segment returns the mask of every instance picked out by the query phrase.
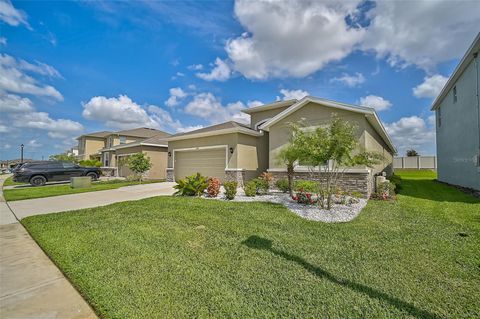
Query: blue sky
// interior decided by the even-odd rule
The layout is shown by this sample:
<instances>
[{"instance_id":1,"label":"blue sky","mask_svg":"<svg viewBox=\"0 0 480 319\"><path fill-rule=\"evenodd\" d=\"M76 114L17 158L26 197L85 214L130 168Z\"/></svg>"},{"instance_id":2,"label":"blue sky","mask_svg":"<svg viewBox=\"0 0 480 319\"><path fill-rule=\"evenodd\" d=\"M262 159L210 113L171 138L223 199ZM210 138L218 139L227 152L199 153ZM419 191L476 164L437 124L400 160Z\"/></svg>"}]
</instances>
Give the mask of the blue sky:
<instances>
[{"instance_id":1,"label":"blue sky","mask_svg":"<svg viewBox=\"0 0 480 319\"><path fill-rule=\"evenodd\" d=\"M386 2L362 1L330 2L202 1L192 2L154 1L114 2L21 1L15 2L0 0L0 135L0 159L18 158L20 144L25 144L25 156L38 159L67 149L75 144L74 138L86 132L148 126L174 133L229 120L247 121L248 117L239 113L240 109L291 97L300 98L307 94L353 104L362 104L375 107L401 154L408 148L415 148L422 154L435 154L434 120L429 109L434 98L479 30L480 4L475 1L456 3L452 1Z\"/></svg>"}]
</instances>

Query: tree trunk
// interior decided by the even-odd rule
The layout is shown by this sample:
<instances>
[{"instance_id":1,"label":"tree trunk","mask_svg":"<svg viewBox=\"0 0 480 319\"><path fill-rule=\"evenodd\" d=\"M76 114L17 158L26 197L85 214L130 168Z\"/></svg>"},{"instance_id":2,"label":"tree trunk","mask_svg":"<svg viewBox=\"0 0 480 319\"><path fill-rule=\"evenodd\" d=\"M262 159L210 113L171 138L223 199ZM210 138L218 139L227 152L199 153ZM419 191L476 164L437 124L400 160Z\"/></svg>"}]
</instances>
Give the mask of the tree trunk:
<instances>
[{"instance_id":1,"label":"tree trunk","mask_svg":"<svg viewBox=\"0 0 480 319\"><path fill-rule=\"evenodd\" d=\"M287 165L287 174L288 184L290 196L291 198L293 195L293 181L294 169L293 165L289 165L291 164Z\"/></svg>"}]
</instances>

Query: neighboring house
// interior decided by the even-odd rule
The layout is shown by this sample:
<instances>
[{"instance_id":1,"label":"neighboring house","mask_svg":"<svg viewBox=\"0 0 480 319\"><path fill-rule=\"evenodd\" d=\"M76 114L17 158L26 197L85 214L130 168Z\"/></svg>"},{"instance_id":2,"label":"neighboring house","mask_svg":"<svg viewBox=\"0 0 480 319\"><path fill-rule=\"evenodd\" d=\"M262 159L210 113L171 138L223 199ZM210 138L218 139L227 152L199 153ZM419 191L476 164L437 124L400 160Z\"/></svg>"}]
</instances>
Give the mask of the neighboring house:
<instances>
[{"instance_id":1,"label":"neighboring house","mask_svg":"<svg viewBox=\"0 0 480 319\"><path fill-rule=\"evenodd\" d=\"M437 164L438 180L447 183L480 190L480 132L479 71L480 32L453 73L432 105L436 115Z\"/></svg>"},{"instance_id":2,"label":"neighboring house","mask_svg":"<svg viewBox=\"0 0 480 319\"><path fill-rule=\"evenodd\" d=\"M167 180L171 181L180 179L196 172L223 180L237 180L240 185L266 171L272 173L275 179L286 177L286 168L277 162L276 156L281 148L286 145L291 134L290 123L302 122L309 127L315 127L329 123L333 114L358 125L358 140L360 148L370 151L377 151L384 155L384 161L372 169L365 167L348 168L339 182L345 189L359 191L366 195L371 193L373 185L373 175L384 171L390 175L392 171L392 161L395 149L390 139L373 108L350 105L309 96L299 100L283 101L244 110L251 117L250 126L231 121L189 132L174 135L168 138L168 159ZM307 167L297 166L296 171L296 178L308 179L310 175Z\"/></svg>"},{"instance_id":3,"label":"neighboring house","mask_svg":"<svg viewBox=\"0 0 480 319\"><path fill-rule=\"evenodd\" d=\"M66 151L67 156L73 156L78 157L79 154L78 147L72 147L72 148Z\"/></svg>"},{"instance_id":4,"label":"neighboring house","mask_svg":"<svg viewBox=\"0 0 480 319\"><path fill-rule=\"evenodd\" d=\"M79 142L78 149L80 154L78 156L79 160L90 159L96 159L102 162L102 166L106 172L109 169L114 172L116 176L127 177L132 174L127 165L128 156L140 152L144 152L150 159L153 165L144 178L151 179L162 179L166 178L167 157L167 143L164 139L171 135L162 131L150 128L135 128L137 129L125 130L114 132L105 131L87 134L81 136L77 138Z\"/></svg>"},{"instance_id":5,"label":"neighboring house","mask_svg":"<svg viewBox=\"0 0 480 319\"><path fill-rule=\"evenodd\" d=\"M98 150L105 148L106 144L106 137L112 133L108 131L103 131L99 132L96 132L83 135L77 138L78 142L78 151L77 160L84 160L95 159L100 160L101 154Z\"/></svg>"}]
</instances>

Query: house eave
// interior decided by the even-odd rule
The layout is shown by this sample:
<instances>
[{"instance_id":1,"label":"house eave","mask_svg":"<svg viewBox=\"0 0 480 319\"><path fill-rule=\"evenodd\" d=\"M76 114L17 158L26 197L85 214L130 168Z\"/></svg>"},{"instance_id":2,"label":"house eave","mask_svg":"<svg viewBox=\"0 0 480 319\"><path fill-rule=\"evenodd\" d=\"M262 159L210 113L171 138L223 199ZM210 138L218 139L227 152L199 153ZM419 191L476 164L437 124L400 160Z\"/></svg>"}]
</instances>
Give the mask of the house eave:
<instances>
[{"instance_id":1,"label":"house eave","mask_svg":"<svg viewBox=\"0 0 480 319\"><path fill-rule=\"evenodd\" d=\"M196 138L212 136L228 134L235 133L239 133L252 136L261 136L264 134L261 132L257 131L253 131L253 130L241 127L236 127L238 128L231 128L212 131L185 135L177 136L170 137L165 139L167 142L181 140Z\"/></svg>"}]
</instances>

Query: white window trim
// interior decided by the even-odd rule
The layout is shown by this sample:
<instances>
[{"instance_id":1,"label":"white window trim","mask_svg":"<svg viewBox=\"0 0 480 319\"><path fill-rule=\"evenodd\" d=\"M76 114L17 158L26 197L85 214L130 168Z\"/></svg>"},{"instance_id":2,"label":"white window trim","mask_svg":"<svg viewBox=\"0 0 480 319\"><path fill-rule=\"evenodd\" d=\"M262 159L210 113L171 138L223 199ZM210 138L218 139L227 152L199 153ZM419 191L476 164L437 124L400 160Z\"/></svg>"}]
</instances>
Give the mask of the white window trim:
<instances>
[{"instance_id":1,"label":"white window trim","mask_svg":"<svg viewBox=\"0 0 480 319\"><path fill-rule=\"evenodd\" d=\"M229 170L228 163L229 159L228 156L229 150L229 146L227 145L213 145L215 146L210 146L198 147L188 148L174 149L172 152L172 165L171 169L174 170L175 166L175 154L176 152L189 151L196 151L212 149L218 149L225 148L225 170Z\"/></svg>"}]
</instances>

